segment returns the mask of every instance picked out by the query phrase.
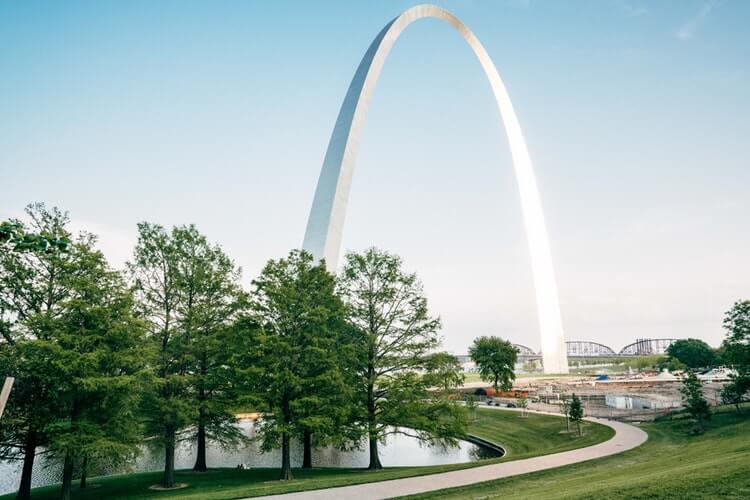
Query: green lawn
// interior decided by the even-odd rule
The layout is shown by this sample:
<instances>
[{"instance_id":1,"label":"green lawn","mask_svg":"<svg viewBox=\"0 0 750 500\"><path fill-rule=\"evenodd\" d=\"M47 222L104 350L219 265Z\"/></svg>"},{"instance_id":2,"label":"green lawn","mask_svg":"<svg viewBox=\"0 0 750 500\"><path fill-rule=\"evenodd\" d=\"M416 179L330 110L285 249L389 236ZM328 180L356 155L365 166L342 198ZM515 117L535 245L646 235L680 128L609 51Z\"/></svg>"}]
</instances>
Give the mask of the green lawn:
<instances>
[{"instance_id":1,"label":"green lawn","mask_svg":"<svg viewBox=\"0 0 750 500\"><path fill-rule=\"evenodd\" d=\"M355 484L374 481L421 475L557 452L590 445L609 439L613 432L609 427L588 423L584 427L585 435L580 438L564 433L564 420L558 417L532 414L523 419L518 412L481 409L477 412L478 420L471 424L470 433L503 446L508 451L507 457L464 464L424 467L387 468L382 471L370 472L359 469L324 468L309 470L294 469L294 481L279 482L277 469L253 469L249 470L217 469L201 474L183 471L177 473L177 482L189 483L189 488L165 492L150 491L148 487L159 482L161 473L145 473L97 478L89 480L90 488L84 490L74 489L73 499L175 498L198 499L227 499ZM34 489L33 499L56 499L59 495L59 486ZM0 496L0 500L10 500L14 495Z\"/></svg>"},{"instance_id":2,"label":"green lawn","mask_svg":"<svg viewBox=\"0 0 750 500\"><path fill-rule=\"evenodd\" d=\"M665 421L642 426L649 433L649 440L640 447L618 455L598 460L520 476L415 496L407 498L474 499L524 499L533 498L556 499L701 499L714 498L731 499L750 498L750 411L740 415L727 410L714 416L710 428L704 435L690 436L685 432L686 424L685 420Z\"/></svg>"}]
</instances>

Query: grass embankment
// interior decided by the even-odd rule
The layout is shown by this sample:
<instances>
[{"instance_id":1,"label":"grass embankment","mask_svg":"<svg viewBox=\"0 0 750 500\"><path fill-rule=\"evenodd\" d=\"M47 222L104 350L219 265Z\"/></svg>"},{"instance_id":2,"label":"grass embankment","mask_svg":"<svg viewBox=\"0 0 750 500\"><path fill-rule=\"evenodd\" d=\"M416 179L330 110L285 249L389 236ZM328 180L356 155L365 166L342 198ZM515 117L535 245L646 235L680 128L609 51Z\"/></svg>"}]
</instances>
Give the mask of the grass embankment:
<instances>
[{"instance_id":1,"label":"grass embankment","mask_svg":"<svg viewBox=\"0 0 750 500\"><path fill-rule=\"evenodd\" d=\"M410 499L428 498L453 499L524 499L533 498L556 499L699 499L716 498L729 499L750 498L750 413L739 414L726 410L714 415L708 431L703 435L691 436L686 433L687 422L683 420L663 421L643 426L650 436L644 445L624 453L606 458L545 471L410 497Z\"/></svg>"},{"instance_id":2,"label":"grass embankment","mask_svg":"<svg viewBox=\"0 0 750 500\"><path fill-rule=\"evenodd\" d=\"M585 436L579 438L562 432L565 426L564 420L558 417L530 414L525 419L516 412L482 409L478 409L477 420L470 425L470 433L504 447L508 453L504 458L485 460L464 464L418 467L387 468L381 471L371 472L360 469L320 468L310 470L294 469L294 480L282 482L277 480L279 469L213 469L206 473L199 474L180 470L176 475L176 482L190 484L187 488L170 491L154 491L147 489L161 480L161 473L153 472L89 479L89 488L80 491L74 484L73 499L132 499L136 498L183 499L227 499L324 488L422 475L558 452L591 445L609 439L613 433L611 429L602 425L587 423L584 427ZM59 485L34 489L32 496L36 500L56 499L59 495ZM10 500L14 495L0 496L0 500Z\"/></svg>"}]
</instances>

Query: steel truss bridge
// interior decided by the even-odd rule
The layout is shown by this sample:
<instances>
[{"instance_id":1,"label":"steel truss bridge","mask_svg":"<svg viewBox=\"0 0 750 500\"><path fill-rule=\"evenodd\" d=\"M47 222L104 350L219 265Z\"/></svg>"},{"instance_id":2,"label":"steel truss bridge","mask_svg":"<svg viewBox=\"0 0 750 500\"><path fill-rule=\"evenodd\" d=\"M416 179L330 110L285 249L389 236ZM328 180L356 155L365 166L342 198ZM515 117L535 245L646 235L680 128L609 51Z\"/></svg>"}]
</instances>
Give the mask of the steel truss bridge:
<instances>
[{"instance_id":1,"label":"steel truss bridge","mask_svg":"<svg viewBox=\"0 0 750 500\"><path fill-rule=\"evenodd\" d=\"M678 339L666 338L658 339L638 339L634 342L627 345L618 351L606 345L597 342L576 340L572 341L566 341L567 355L570 358L581 358L638 356L656 354L664 354L671 343ZM527 346L519 344L514 344L519 350L519 359L524 361L541 359L541 353L535 351Z\"/></svg>"}]
</instances>

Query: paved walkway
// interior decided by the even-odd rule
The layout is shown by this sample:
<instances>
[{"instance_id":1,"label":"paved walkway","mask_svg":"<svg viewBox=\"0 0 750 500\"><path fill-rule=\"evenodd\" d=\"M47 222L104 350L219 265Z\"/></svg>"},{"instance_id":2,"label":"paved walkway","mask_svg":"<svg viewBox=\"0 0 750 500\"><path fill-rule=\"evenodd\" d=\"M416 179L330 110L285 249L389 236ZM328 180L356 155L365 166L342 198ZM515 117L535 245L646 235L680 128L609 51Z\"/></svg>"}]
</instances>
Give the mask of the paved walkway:
<instances>
[{"instance_id":1,"label":"paved walkway","mask_svg":"<svg viewBox=\"0 0 750 500\"><path fill-rule=\"evenodd\" d=\"M604 457L622 452L639 446L647 440L648 436L644 431L631 425L604 419L586 418L586 420L609 426L616 431L615 436L606 442L584 448L553 454L454 471L407 478L286 494L257 497L253 499L286 500L314 499L313 500L343 499L374 500L427 492L447 488L461 486L533 472Z\"/></svg>"}]
</instances>

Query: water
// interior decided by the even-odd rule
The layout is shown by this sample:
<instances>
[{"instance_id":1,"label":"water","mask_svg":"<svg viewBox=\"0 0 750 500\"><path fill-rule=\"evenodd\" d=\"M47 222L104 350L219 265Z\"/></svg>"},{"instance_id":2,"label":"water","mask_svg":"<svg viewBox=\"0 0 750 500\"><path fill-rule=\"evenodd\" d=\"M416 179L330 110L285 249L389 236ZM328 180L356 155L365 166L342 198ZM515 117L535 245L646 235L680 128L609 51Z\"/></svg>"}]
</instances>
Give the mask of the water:
<instances>
[{"instance_id":1,"label":"water","mask_svg":"<svg viewBox=\"0 0 750 500\"><path fill-rule=\"evenodd\" d=\"M499 453L466 441L459 441L458 447L426 446L414 438L397 434L388 437L386 443L379 446L379 452L382 464L387 467L394 466L421 466L469 462L477 460L498 457ZM207 460L209 467L236 467L240 462L251 468L280 467L281 459L280 449L264 453L260 451L260 443L253 441L248 445L236 451L223 450L209 443L207 451ZM332 448L317 449L313 451L313 465L317 467L367 467L369 460L368 449L364 446L362 450L342 451ZM162 470L164 461L163 451L144 446L141 455L128 467L107 471L112 473L154 471ZM38 456L34 467L32 486L37 487L56 483L61 481L61 468L59 463L51 463ZM8 493L15 490L20 479L21 463L0 462L0 494ZM194 466L196 455L196 449L191 443L183 442L177 448L175 454L175 468L180 469L188 469ZM302 463L302 445L293 441L291 452L292 466L299 467ZM243 420L239 424L249 438L256 436L252 420Z\"/></svg>"}]
</instances>

